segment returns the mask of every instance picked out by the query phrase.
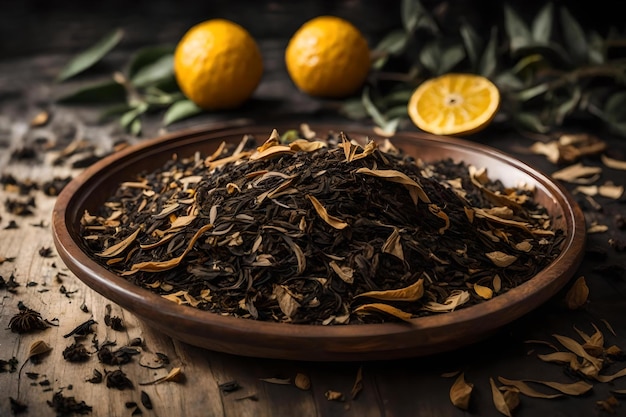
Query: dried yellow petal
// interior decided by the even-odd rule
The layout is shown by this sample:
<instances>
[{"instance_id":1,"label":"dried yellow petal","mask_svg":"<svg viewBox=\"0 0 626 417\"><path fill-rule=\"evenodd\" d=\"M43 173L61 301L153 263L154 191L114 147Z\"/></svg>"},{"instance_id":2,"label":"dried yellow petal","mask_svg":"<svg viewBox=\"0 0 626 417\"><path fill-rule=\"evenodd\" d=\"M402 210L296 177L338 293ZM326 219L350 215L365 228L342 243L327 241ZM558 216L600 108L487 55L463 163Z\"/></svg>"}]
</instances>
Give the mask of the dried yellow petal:
<instances>
[{"instance_id":1,"label":"dried yellow petal","mask_svg":"<svg viewBox=\"0 0 626 417\"><path fill-rule=\"evenodd\" d=\"M575 310L585 305L587 301L589 293L589 289L586 284L585 277L581 275L575 282L565 295L565 300L567 307L571 310Z\"/></svg>"},{"instance_id":2,"label":"dried yellow petal","mask_svg":"<svg viewBox=\"0 0 626 417\"><path fill-rule=\"evenodd\" d=\"M512 411L509 406L506 399L501 391L499 390L494 381L490 376L489 380L491 388L492 395L492 399L495 407L500 413L508 417L512 417Z\"/></svg>"},{"instance_id":3,"label":"dried yellow petal","mask_svg":"<svg viewBox=\"0 0 626 417\"><path fill-rule=\"evenodd\" d=\"M468 291L454 290L448 297L443 304L435 302L429 302L425 304L423 308L428 311L435 312L449 312L454 310L465 303L470 300L470 295Z\"/></svg>"},{"instance_id":4,"label":"dried yellow petal","mask_svg":"<svg viewBox=\"0 0 626 417\"><path fill-rule=\"evenodd\" d=\"M468 410L472 392L474 387L472 383L467 383L464 377L464 373L460 373L451 388L449 393L450 399L453 405L463 410Z\"/></svg>"},{"instance_id":5,"label":"dried yellow petal","mask_svg":"<svg viewBox=\"0 0 626 417\"><path fill-rule=\"evenodd\" d=\"M406 287L392 290L369 291L356 295L355 298L360 297L368 297L386 301L403 301L410 302L419 300L424 295L424 279L422 277L414 283Z\"/></svg>"},{"instance_id":6,"label":"dried yellow petal","mask_svg":"<svg viewBox=\"0 0 626 417\"><path fill-rule=\"evenodd\" d=\"M558 391L568 395L575 395L573 396L581 395L586 393L593 388L593 385L584 381L580 381L573 383L562 383L550 381L544 381L538 380L526 379L525 382L531 382L541 384L552 388Z\"/></svg>"},{"instance_id":7,"label":"dried yellow petal","mask_svg":"<svg viewBox=\"0 0 626 417\"><path fill-rule=\"evenodd\" d=\"M357 169L355 173L363 174L380 178L396 183L404 185L409 191L414 203L417 204L419 200L426 203L430 203L430 199L423 190L421 186L415 181L402 172L395 170L378 170L380 169L373 170L365 167Z\"/></svg>"},{"instance_id":8,"label":"dried yellow petal","mask_svg":"<svg viewBox=\"0 0 626 417\"><path fill-rule=\"evenodd\" d=\"M391 234L387 239L381 248L382 253L387 253L393 255L402 260L404 260L403 248L401 242L399 230L396 227Z\"/></svg>"},{"instance_id":9,"label":"dried yellow petal","mask_svg":"<svg viewBox=\"0 0 626 417\"><path fill-rule=\"evenodd\" d=\"M492 298L493 296L493 291L491 288L477 284L475 283L473 287L474 290L477 295L482 298L487 300Z\"/></svg>"},{"instance_id":10,"label":"dried yellow petal","mask_svg":"<svg viewBox=\"0 0 626 417\"><path fill-rule=\"evenodd\" d=\"M334 228L341 230L347 227L348 223L344 222L337 217L333 216L328 213L326 209L315 197L311 195L305 196L310 200L314 208L319 216L328 224Z\"/></svg>"},{"instance_id":11,"label":"dried yellow petal","mask_svg":"<svg viewBox=\"0 0 626 417\"><path fill-rule=\"evenodd\" d=\"M603 164L610 168L618 170L626 170L626 161L622 160L619 160L611 158L605 155L601 155L601 160Z\"/></svg>"},{"instance_id":12,"label":"dried yellow petal","mask_svg":"<svg viewBox=\"0 0 626 417\"><path fill-rule=\"evenodd\" d=\"M141 228L137 228L135 231L123 240L118 243L114 245L109 247L102 252L97 254L97 256L104 257L115 257L123 252L135 241L141 230Z\"/></svg>"},{"instance_id":13,"label":"dried yellow petal","mask_svg":"<svg viewBox=\"0 0 626 417\"><path fill-rule=\"evenodd\" d=\"M484 254L492 261L492 263L499 267L507 267L514 263L518 258L517 256L510 255L500 251L495 251Z\"/></svg>"},{"instance_id":14,"label":"dried yellow petal","mask_svg":"<svg viewBox=\"0 0 626 417\"><path fill-rule=\"evenodd\" d=\"M385 304L381 303L374 303L358 306L353 313L360 314L383 313L390 316L400 319L404 321L410 321L412 314L408 313L390 305Z\"/></svg>"},{"instance_id":15,"label":"dried yellow petal","mask_svg":"<svg viewBox=\"0 0 626 417\"><path fill-rule=\"evenodd\" d=\"M602 171L602 167L589 166L585 166L581 162L556 171L551 176L555 179L572 183L583 184L589 184L595 182L598 178Z\"/></svg>"},{"instance_id":16,"label":"dried yellow petal","mask_svg":"<svg viewBox=\"0 0 626 417\"><path fill-rule=\"evenodd\" d=\"M498 379L502 384L516 387L521 393L527 396L536 398L551 399L555 398L562 397L562 393L552 394L548 394L542 393L532 388L528 384L521 380L512 380L502 377L498 377Z\"/></svg>"}]
</instances>

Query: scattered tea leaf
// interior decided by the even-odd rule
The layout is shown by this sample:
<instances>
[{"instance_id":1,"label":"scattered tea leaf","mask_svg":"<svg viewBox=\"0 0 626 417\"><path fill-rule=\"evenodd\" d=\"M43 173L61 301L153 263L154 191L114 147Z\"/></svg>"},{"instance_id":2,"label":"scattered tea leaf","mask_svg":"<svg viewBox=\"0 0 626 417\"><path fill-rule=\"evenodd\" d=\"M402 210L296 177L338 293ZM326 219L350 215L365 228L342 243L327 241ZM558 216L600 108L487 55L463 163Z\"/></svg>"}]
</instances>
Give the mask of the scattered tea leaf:
<instances>
[{"instance_id":1,"label":"scattered tea leaf","mask_svg":"<svg viewBox=\"0 0 626 417\"><path fill-rule=\"evenodd\" d=\"M62 82L84 71L94 65L119 43L123 37L124 33L122 29L115 29L115 30L107 34L95 44L81 53L77 55L66 64L62 69L57 78L57 81Z\"/></svg>"},{"instance_id":2,"label":"scattered tea leaf","mask_svg":"<svg viewBox=\"0 0 626 417\"><path fill-rule=\"evenodd\" d=\"M552 334L562 345L573 353L585 359L591 363L595 369L599 371L602 367L602 360L589 355L579 343L569 337L556 334Z\"/></svg>"},{"instance_id":3,"label":"scattered tea leaf","mask_svg":"<svg viewBox=\"0 0 626 417\"><path fill-rule=\"evenodd\" d=\"M605 383L610 382L618 378L620 378L626 376L626 368L623 369L613 374L609 375L601 375L599 374L594 376L595 379L601 382Z\"/></svg>"},{"instance_id":4,"label":"scattered tea leaf","mask_svg":"<svg viewBox=\"0 0 626 417\"><path fill-rule=\"evenodd\" d=\"M500 251L495 251L484 254L493 262L493 264L499 267L505 268L513 264L518 258L517 256L510 255Z\"/></svg>"},{"instance_id":5,"label":"scattered tea leaf","mask_svg":"<svg viewBox=\"0 0 626 417\"><path fill-rule=\"evenodd\" d=\"M281 378L271 377L269 378L260 378L261 381L268 383L280 385L291 385L292 382L290 378Z\"/></svg>"},{"instance_id":6,"label":"scattered tea leaf","mask_svg":"<svg viewBox=\"0 0 626 417\"><path fill-rule=\"evenodd\" d=\"M311 383L310 378L306 375L302 373L297 373L294 379L294 385L300 389L303 390L309 390L311 386Z\"/></svg>"},{"instance_id":7,"label":"scattered tea leaf","mask_svg":"<svg viewBox=\"0 0 626 417\"><path fill-rule=\"evenodd\" d=\"M331 390L327 390L324 394L328 401L343 401L344 397L343 393L336 391Z\"/></svg>"},{"instance_id":8,"label":"scattered tea leaf","mask_svg":"<svg viewBox=\"0 0 626 417\"><path fill-rule=\"evenodd\" d=\"M509 403L502 392L498 388L494 380L490 376L489 380L491 388L492 395L492 399L495 407L500 413L508 417L512 417L512 411L513 411L510 407Z\"/></svg>"},{"instance_id":9,"label":"scattered tea leaf","mask_svg":"<svg viewBox=\"0 0 626 417\"><path fill-rule=\"evenodd\" d=\"M464 373L460 373L451 388L449 393L450 399L453 405L463 410L468 410L472 392L474 387L474 384L466 382L464 375Z\"/></svg>"},{"instance_id":10,"label":"scattered tea leaf","mask_svg":"<svg viewBox=\"0 0 626 417\"><path fill-rule=\"evenodd\" d=\"M154 385L165 382L180 382L184 379L184 375L180 367L176 367L171 370L166 376L159 378L151 382L140 383L139 385Z\"/></svg>"},{"instance_id":11,"label":"scattered tea leaf","mask_svg":"<svg viewBox=\"0 0 626 417\"><path fill-rule=\"evenodd\" d=\"M580 276L575 282L565 295L565 300L567 307L571 310L575 310L580 308L586 304L589 294L589 289L586 283L584 276Z\"/></svg>"},{"instance_id":12,"label":"scattered tea leaf","mask_svg":"<svg viewBox=\"0 0 626 417\"><path fill-rule=\"evenodd\" d=\"M363 368L359 367L357 371L357 372L353 386L352 386L350 398L353 400L356 399L356 398L363 389Z\"/></svg>"},{"instance_id":13,"label":"scattered tea leaf","mask_svg":"<svg viewBox=\"0 0 626 417\"><path fill-rule=\"evenodd\" d=\"M529 379L525 379L524 382L531 382L544 385L552 388L558 391L568 395L572 395L577 396L582 395L586 393L593 388L593 385L584 381L579 381L572 383L562 383L550 381L545 381Z\"/></svg>"},{"instance_id":14,"label":"scattered tea leaf","mask_svg":"<svg viewBox=\"0 0 626 417\"><path fill-rule=\"evenodd\" d=\"M589 166L585 166L581 163L577 163L552 173L552 177L555 179L578 184L587 184L595 182L599 177L602 171L602 167Z\"/></svg>"},{"instance_id":15,"label":"scattered tea leaf","mask_svg":"<svg viewBox=\"0 0 626 417\"><path fill-rule=\"evenodd\" d=\"M498 377L498 379L502 384L516 387L521 393L527 396L537 398L551 399L561 397L563 394L548 394L542 393L532 388L528 384L521 380L513 380L502 377Z\"/></svg>"},{"instance_id":16,"label":"scattered tea leaf","mask_svg":"<svg viewBox=\"0 0 626 417\"><path fill-rule=\"evenodd\" d=\"M135 241L141 230L141 227L139 227L127 237L118 243L114 245L109 247L105 250L97 255L101 257L114 257L121 254L123 252Z\"/></svg>"},{"instance_id":17,"label":"scattered tea leaf","mask_svg":"<svg viewBox=\"0 0 626 417\"><path fill-rule=\"evenodd\" d=\"M611 158L603 154L602 156L601 154L601 160L604 165L610 168L618 170L626 170L626 161L622 160L619 160Z\"/></svg>"}]
</instances>

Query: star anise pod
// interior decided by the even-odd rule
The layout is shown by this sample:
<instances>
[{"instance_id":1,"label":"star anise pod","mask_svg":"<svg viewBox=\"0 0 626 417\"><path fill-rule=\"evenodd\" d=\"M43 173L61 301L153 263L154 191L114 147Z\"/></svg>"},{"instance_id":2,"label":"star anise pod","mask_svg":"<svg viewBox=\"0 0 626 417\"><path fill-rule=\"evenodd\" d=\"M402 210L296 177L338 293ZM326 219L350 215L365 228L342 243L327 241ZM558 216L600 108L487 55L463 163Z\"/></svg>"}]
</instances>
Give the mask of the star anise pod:
<instances>
[{"instance_id":1,"label":"star anise pod","mask_svg":"<svg viewBox=\"0 0 626 417\"><path fill-rule=\"evenodd\" d=\"M20 311L9 320L9 327L12 332L21 334L37 330L45 330L49 325L44 321L39 312L26 307L20 309Z\"/></svg>"}]
</instances>

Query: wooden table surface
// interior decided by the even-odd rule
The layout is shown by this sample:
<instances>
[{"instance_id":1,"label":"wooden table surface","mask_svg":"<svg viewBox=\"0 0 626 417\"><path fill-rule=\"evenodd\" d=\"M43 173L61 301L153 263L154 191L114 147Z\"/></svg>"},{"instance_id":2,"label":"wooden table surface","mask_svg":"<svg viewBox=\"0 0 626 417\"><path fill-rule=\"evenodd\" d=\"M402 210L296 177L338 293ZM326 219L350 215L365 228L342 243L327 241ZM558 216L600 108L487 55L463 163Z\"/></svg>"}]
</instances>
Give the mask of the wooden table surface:
<instances>
[{"instance_id":1,"label":"wooden table surface","mask_svg":"<svg viewBox=\"0 0 626 417\"><path fill-rule=\"evenodd\" d=\"M62 106L53 103L54 96L89 80L83 77L63 85L54 84L54 77L72 54L98 36L94 26L107 26L101 18L75 22L82 15L68 7L59 10L49 9L49 21L35 13L26 27L33 42L4 47L7 54L0 62L0 190L0 296L0 417L13 415L11 398L27 406L23 416L57 416L51 404L56 393L92 407L89 415L98 416L242 416L460 416L469 415L451 404L448 393L455 378L449 374L460 370L474 386L469 414L480 416L500 416L492 401L490 377L573 382L575 377L561 365L541 361L536 354L551 352L548 346L527 341L542 340L558 346L554 333L580 340L576 328L592 335L595 325L606 338L605 346L616 345L626 350L626 256L608 243L612 239L624 245L626 232L615 216L626 213L623 196L620 200L601 199L602 210L583 204L588 223L607 224L607 232L588 234L586 255L575 278L584 276L590 290L587 302L580 310L567 309L564 299L569 286L539 309L507 326L485 340L464 349L424 358L362 362L299 362L242 357L199 349L179 342L151 329L129 313L88 288L63 265L53 245L50 222L55 199L40 189L47 180L77 175L83 168L71 168L72 158L55 164L62 148L83 138L101 153L110 151L114 143L122 139L134 144L165 132L157 114L144 119L144 135L136 139L123 132L115 122L97 124L97 110L87 106ZM291 115L292 120L352 123L331 111L330 103L303 96L288 80L282 62L285 36L267 29L260 41L267 70L253 100L237 112L206 114L169 126L168 132L243 117L269 121ZM611 390L626 390L626 377L607 383L590 380L594 388L585 395L548 399L521 397L521 405L512 414L518 416L583 416L608 415L599 403L612 397ZM91 335L83 341L89 353L87 360L77 363L64 359L64 351L75 340L63 336L91 318L97 322L92 326L100 346L108 340L121 347L140 337L140 353L125 365L103 365L96 354ZM535 139L495 126L469 139L497 147L550 174L559 168L541 156L525 152ZM114 22L127 26L132 42L109 56L98 74L103 76L124 63L133 47L150 41L146 20L135 26L127 15ZM54 325L38 332L21 334L10 331L9 323L21 304L37 311ZM159 42L176 40L195 17L192 12L169 24L156 8L152 12L164 27L155 36ZM133 384L127 389L108 388L105 382L90 383L95 371L105 374L121 369ZM42 22L42 32L55 33L68 21L74 22L73 28L92 28L81 42L74 31L59 35L46 46L44 33L36 33L35 22ZM626 159L626 140L599 133L614 158ZM16 26L39 2L27 2L7 16L1 27ZM310 15L322 12L350 13L351 1L309 8ZM37 363L28 359L31 346L41 340L53 349ZM604 169L599 183L609 180L625 186L623 171ZM22 193L7 184L9 176L40 186ZM117 332L103 322L108 309L124 323L124 330ZM396 20L383 17L369 27L372 36L383 32ZM27 202L31 197L31 215L17 215L10 202ZM368 3L354 19L364 21L383 6ZM31 126L31 120L44 109L53 117L45 126ZM149 384L179 367L183 377L173 381ZM291 383L299 373L308 377L312 385L306 391ZM611 373L626 367L626 361L616 361L606 372ZM626 403L612 406L617 415L626 415ZM360 374L362 388L353 399L351 393ZM142 404L142 391L151 399L152 410ZM342 393L340 401L327 398L330 392ZM157 357L168 357L157 369L154 365ZM270 7L269 16L282 16ZM240 388L229 392L228 382ZM35 149L33 156L23 150ZM107 9L108 17L116 12Z\"/></svg>"}]
</instances>

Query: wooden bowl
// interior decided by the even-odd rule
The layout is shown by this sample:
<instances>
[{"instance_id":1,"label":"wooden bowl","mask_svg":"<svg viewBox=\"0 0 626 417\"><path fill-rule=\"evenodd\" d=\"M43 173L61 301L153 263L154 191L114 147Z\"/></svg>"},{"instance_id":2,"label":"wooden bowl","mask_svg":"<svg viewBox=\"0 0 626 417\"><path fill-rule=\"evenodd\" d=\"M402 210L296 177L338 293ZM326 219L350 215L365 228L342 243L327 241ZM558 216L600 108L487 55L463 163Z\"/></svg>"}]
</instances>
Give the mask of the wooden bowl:
<instances>
[{"instance_id":1,"label":"wooden bowl","mask_svg":"<svg viewBox=\"0 0 626 417\"><path fill-rule=\"evenodd\" d=\"M530 280L490 300L453 312L413 319L410 324L402 323L316 326L256 321L220 315L177 304L131 283L101 266L88 255L82 242L79 223L85 210L92 212L108 198L121 182L132 179L137 172L160 168L174 153L188 157L198 150L205 155L211 154L223 140L237 144L244 134L250 133L265 138L275 127L281 132L298 127L294 124L289 126L230 126L219 128L190 130L150 140L116 153L91 166L64 188L57 200L53 213L52 225L55 244L61 257L70 270L89 287L137 316L151 326L174 338L199 347L246 356L315 361L339 361L376 360L427 355L456 349L482 339L496 330L536 308L557 293L575 273L582 259L585 241L585 227L583 214L566 190L547 176L514 158L489 147L462 140L416 133L396 133L391 142L406 152L427 161L448 157L488 169L490 178L499 179L506 185L515 186L522 182L536 187L536 201L547 207L555 226L564 230L566 235L560 255ZM337 126L311 125L312 129L319 132L343 130L354 137L376 137L371 130Z\"/></svg>"}]
</instances>

